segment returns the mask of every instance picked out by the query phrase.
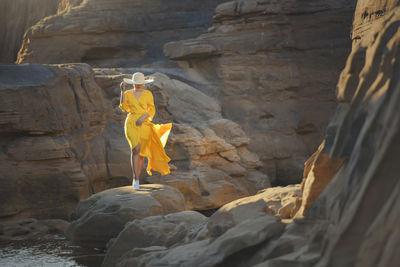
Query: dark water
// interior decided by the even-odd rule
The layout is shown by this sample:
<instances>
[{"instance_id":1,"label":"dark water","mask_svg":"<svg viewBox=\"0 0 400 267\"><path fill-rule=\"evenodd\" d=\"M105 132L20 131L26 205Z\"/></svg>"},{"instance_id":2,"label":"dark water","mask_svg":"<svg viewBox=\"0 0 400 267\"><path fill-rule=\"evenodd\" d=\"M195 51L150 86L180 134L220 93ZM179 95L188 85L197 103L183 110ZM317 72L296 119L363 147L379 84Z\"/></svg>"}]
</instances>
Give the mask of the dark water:
<instances>
[{"instance_id":1,"label":"dark water","mask_svg":"<svg viewBox=\"0 0 400 267\"><path fill-rule=\"evenodd\" d=\"M6 243L0 243L0 267L23 267L50 266L48 267L57 266L63 267L70 266L77 266L96 267L101 266L105 251L98 249L88 249L72 245L62 236L55 235L53 239L49 240L28 240L14 241Z\"/></svg>"}]
</instances>

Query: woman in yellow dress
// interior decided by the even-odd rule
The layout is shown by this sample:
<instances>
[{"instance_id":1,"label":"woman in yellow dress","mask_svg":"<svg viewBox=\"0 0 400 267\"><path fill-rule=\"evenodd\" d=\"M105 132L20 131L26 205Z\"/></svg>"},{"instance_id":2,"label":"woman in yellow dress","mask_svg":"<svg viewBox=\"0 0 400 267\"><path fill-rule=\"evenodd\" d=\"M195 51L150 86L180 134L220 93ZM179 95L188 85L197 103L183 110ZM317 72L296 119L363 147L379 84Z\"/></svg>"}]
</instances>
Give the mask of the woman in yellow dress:
<instances>
[{"instance_id":1,"label":"woman in yellow dress","mask_svg":"<svg viewBox=\"0 0 400 267\"><path fill-rule=\"evenodd\" d=\"M146 171L150 175L152 175L152 169L163 175L170 173L170 168L168 163L171 159L166 154L164 148L172 127L172 123L164 124L156 124L152 123L156 111L152 92L144 89L144 84L155 81L150 77L145 77L143 73L137 72L133 74L132 79L126 79L120 84L121 90L121 95L119 107L122 111L128 112L124 126L125 136L130 146L131 154L131 164L133 176L133 185L134 189L139 189L139 178L143 167L144 157L147 157L148 163ZM127 84L133 84L133 89L126 90Z\"/></svg>"}]
</instances>

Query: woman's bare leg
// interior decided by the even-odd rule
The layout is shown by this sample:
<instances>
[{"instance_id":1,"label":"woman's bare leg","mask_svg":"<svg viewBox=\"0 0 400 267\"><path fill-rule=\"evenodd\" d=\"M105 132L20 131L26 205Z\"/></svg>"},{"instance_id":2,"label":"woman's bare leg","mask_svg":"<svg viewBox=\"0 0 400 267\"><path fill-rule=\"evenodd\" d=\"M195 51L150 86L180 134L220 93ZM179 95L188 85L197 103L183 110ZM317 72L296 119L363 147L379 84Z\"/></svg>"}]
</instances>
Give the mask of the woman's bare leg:
<instances>
[{"instance_id":1,"label":"woman's bare leg","mask_svg":"<svg viewBox=\"0 0 400 267\"><path fill-rule=\"evenodd\" d=\"M140 175L143 169L144 159L145 158L139 155L139 167L138 165L139 171L136 173L138 173L138 177L140 177Z\"/></svg>"},{"instance_id":2,"label":"woman's bare leg","mask_svg":"<svg viewBox=\"0 0 400 267\"><path fill-rule=\"evenodd\" d=\"M134 168L133 168L136 175L135 174L135 179L138 180L139 180L140 176L140 154L139 156L140 148L140 144L139 144L134 148L133 152L133 156Z\"/></svg>"},{"instance_id":3,"label":"woman's bare leg","mask_svg":"<svg viewBox=\"0 0 400 267\"><path fill-rule=\"evenodd\" d=\"M139 143L136 147L131 150L131 165L133 177L132 183L132 185L135 179L139 179L139 174L138 176L137 168L139 164L137 158L139 157L140 145Z\"/></svg>"}]
</instances>

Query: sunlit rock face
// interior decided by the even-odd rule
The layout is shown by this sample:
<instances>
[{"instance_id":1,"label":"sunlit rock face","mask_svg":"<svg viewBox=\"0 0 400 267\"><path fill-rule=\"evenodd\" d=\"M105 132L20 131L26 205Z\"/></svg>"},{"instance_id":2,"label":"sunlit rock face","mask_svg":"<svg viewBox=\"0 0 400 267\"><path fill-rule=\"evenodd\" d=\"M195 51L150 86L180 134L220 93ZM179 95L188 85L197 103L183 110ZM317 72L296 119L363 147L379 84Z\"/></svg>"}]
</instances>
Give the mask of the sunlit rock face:
<instances>
[{"instance_id":1,"label":"sunlit rock face","mask_svg":"<svg viewBox=\"0 0 400 267\"><path fill-rule=\"evenodd\" d=\"M301 2L295 1L266 1L245 0L225 2L216 8L212 27L207 32L195 38L167 43L164 47L165 55L179 64L185 73L195 81L209 85L204 89L210 95L214 96L220 101L223 115L227 118L239 123L251 140L248 148L259 155L263 164L263 171L267 173L274 184L284 184L300 182L305 161L318 146L323 138L328 121L336 106L335 87L339 74L345 64L345 60L351 48L350 30L355 4L355 0Z\"/></svg>"},{"instance_id":2,"label":"sunlit rock face","mask_svg":"<svg viewBox=\"0 0 400 267\"><path fill-rule=\"evenodd\" d=\"M60 0L1 0L0 5L0 63L4 64L7 63L12 63L16 60L18 52L21 46L25 31L30 27L37 23L41 19L50 15L56 14Z\"/></svg>"},{"instance_id":3,"label":"sunlit rock face","mask_svg":"<svg viewBox=\"0 0 400 267\"><path fill-rule=\"evenodd\" d=\"M188 1L163 1L145 0L141 1L121 0L89 0L87 1L61 1L59 14L42 21L30 29L24 39L23 45L18 56L18 63L51 63L84 62L89 63L94 66L128 66L147 63L165 59L163 55L162 46L169 41L190 38L202 33L210 23L213 10L223 0Z\"/></svg>"},{"instance_id":4,"label":"sunlit rock face","mask_svg":"<svg viewBox=\"0 0 400 267\"><path fill-rule=\"evenodd\" d=\"M384 20L387 15L394 8L400 4L398 0L377 1L373 0L363 0L357 2L357 6L354 15L352 34L353 44L357 43L370 33L371 28L376 22L380 22Z\"/></svg>"}]
</instances>

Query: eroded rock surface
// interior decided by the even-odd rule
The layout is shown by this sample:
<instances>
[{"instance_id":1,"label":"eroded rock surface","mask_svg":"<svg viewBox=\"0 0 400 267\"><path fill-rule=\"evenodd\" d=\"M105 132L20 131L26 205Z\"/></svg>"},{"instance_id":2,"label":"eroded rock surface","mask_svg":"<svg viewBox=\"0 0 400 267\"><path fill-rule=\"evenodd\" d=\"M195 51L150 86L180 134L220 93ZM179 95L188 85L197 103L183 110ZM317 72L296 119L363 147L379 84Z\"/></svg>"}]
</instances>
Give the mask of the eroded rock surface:
<instances>
[{"instance_id":1,"label":"eroded rock surface","mask_svg":"<svg viewBox=\"0 0 400 267\"><path fill-rule=\"evenodd\" d=\"M154 121L162 123L172 122L173 126L165 150L171 158L172 172L167 175L155 174L151 176L144 175L143 180L152 183L170 185L180 190L184 196L187 209L204 210L219 208L223 205L236 199L254 194L259 190L269 187L270 183L268 176L258 170L262 166L258 156L247 149L249 139L238 124L222 117L220 104L213 98L206 95L199 90L177 79L171 78L163 73L154 73L155 81L147 88L153 92L156 103L156 115ZM96 79L116 107L119 100L119 92L118 85L120 80L132 73L132 69L96 69Z\"/></svg>"},{"instance_id":2,"label":"eroded rock surface","mask_svg":"<svg viewBox=\"0 0 400 267\"><path fill-rule=\"evenodd\" d=\"M250 138L249 150L258 154L263 165L262 170L267 173L274 185L296 184L300 182L304 162L317 148L324 136L327 123L336 106L335 89L338 75L345 65L345 60L351 48L351 41L349 37L356 0L298 2L294 1L278 1L238 0L222 3L216 8L212 27L204 34L192 39L169 42L164 47L165 55L179 63L182 72L194 81L207 85L203 90L219 100L225 117L238 123Z\"/></svg>"},{"instance_id":3,"label":"eroded rock surface","mask_svg":"<svg viewBox=\"0 0 400 267\"><path fill-rule=\"evenodd\" d=\"M296 219L285 227L279 228L280 222L273 227L271 223L278 218L271 215L262 215L243 221L237 216L239 223L225 231L216 232L215 238L210 239L205 231L206 225L200 228L197 235L190 242L173 247L156 246L133 250L120 259L118 266L138 265L143 266L163 265L198 266L275 266L279 267L298 266L380 266L396 266L400 264L398 249L399 232L397 226L400 219L400 213L396 205L400 204L400 182L398 178L399 168L397 156L400 152L400 114L397 107L400 102L400 84L397 73L400 68L400 6L388 12L383 19L375 21L359 42L355 44L339 80L337 94L339 105L329 123L325 140L317 151L306 164L304 172L306 178L302 186L306 190L317 191L318 195L314 202L308 198L309 202L304 217ZM320 179L322 183L318 186L314 182ZM254 229L260 236L251 235ZM226 206L241 202L238 200ZM217 217L218 211L213 216Z\"/></svg>"},{"instance_id":4,"label":"eroded rock surface","mask_svg":"<svg viewBox=\"0 0 400 267\"><path fill-rule=\"evenodd\" d=\"M0 127L2 149L0 153L1 163L0 181L1 217L14 218L32 217L39 218L67 218L81 198L86 198L96 191L104 189L121 182L121 177L116 176L115 183L108 179L110 173L106 163L106 142L102 134L106 124L107 108L101 88L96 84L91 68L86 64L73 64L69 65L0 65Z\"/></svg>"},{"instance_id":5,"label":"eroded rock surface","mask_svg":"<svg viewBox=\"0 0 400 267\"><path fill-rule=\"evenodd\" d=\"M223 0L185 1L141 1L121 0L117 2L113 0L89 0L87 1L61 1L59 14L45 19L32 27L28 31L18 55L17 63L58 63L85 62L95 66L129 66L147 63L165 59L163 55L162 46L169 41L190 38L202 33L210 23L214 7Z\"/></svg>"},{"instance_id":6,"label":"eroded rock surface","mask_svg":"<svg viewBox=\"0 0 400 267\"><path fill-rule=\"evenodd\" d=\"M110 266L116 266L116 264L125 253L135 249L141 249L149 247L168 247L175 246L185 241L186 236L191 232L207 221L207 217L195 211L181 211L183 212L173 213L163 216L163 215L147 217L143 219L137 219L126 224L125 227L115 239L110 241L108 245L107 253L102 264L103 267Z\"/></svg>"},{"instance_id":7,"label":"eroded rock surface","mask_svg":"<svg viewBox=\"0 0 400 267\"><path fill-rule=\"evenodd\" d=\"M0 63L3 64L13 63L17 58L17 54L22 44L25 32L32 26L43 18L57 13L58 6L60 2L67 2L64 0L1 0L0 5Z\"/></svg>"},{"instance_id":8,"label":"eroded rock surface","mask_svg":"<svg viewBox=\"0 0 400 267\"><path fill-rule=\"evenodd\" d=\"M88 199L80 201L71 217L72 223L66 231L66 235L69 240L75 243L96 247L103 248L110 239L116 237L124 227L126 223L134 220L156 215L164 215L185 210L184 199L180 192L175 188L163 185L151 184L146 185L141 185L141 190L134 190L132 186L109 189L93 195Z\"/></svg>"}]
</instances>

